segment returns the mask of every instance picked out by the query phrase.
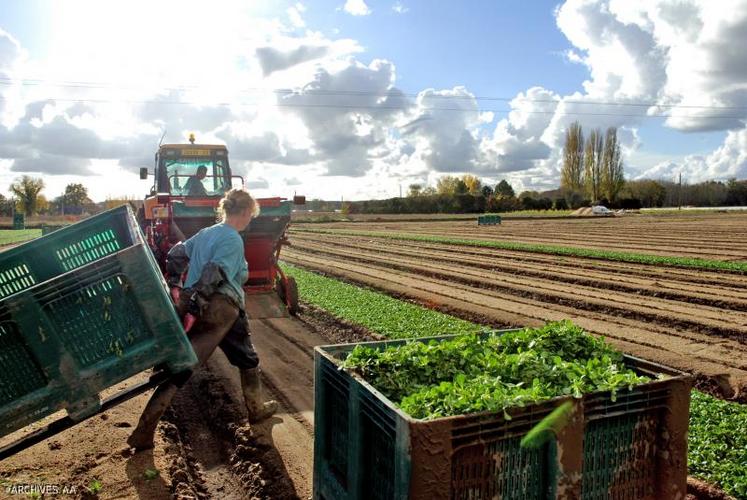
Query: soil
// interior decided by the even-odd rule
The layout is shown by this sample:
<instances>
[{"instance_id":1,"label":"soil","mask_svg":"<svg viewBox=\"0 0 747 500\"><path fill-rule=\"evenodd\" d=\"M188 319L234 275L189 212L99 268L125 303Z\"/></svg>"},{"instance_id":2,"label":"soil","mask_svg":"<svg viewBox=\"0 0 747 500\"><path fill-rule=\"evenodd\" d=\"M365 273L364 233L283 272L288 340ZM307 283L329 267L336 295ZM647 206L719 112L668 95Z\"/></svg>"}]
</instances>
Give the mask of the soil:
<instances>
[{"instance_id":1,"label":"soil","mask_svg":"<svg viewBox=\"0 0 747 500\"><path fill-rule=\"evenodd\" d=\"M590 331L604 336L628 353L670 365L696 374L699 386L720 397L747 402L747 276L732 273L602 261L598 260L439 244L388 240L379 238L313 234L296 231L293 235L294 246L284 252L284 259L289 262L412 300L433 308L493 326L514 326L535 325L550 320L570 318ZM681 219L664 218L655 222L671 229L670 234L653 233L649 251L658 251L653 243L664 238L699 241L692 248L715 246L721 241L729 240L731 254L746 254L747 230L740 226L747 218L740 215L721 218L692 216ZM556 234L578 232L577 224L588 224L584 241L596 241L610 230L610 220L512 221L517 227L522 224L544 228L542 233L543 243L554 243ZM389 223L368 223L365 229L377 231L437 233L445 228L451 227L450 235L463 237L482 237L483 228L466 227L463 222ZM654 223L635 218L621 225L624 233L647 229ZM528 229L516 227L507 234L518 234ZM705 234L693 233L693 227L700 227ZM344 222L329 227L342 228Z\"/></svg>"},{"instance_id":2,"label":"soil","mask_svg":"<svg viewBox=\"0 0 747 500\"><path fill-rule=\"evenodd\" d=\"M423 220L402 222L390 219L379 222L336 222L294 226L291 231L295 235L306 229L317 230L321 229L394 232L487 240L509 241L643 253L724 260L747 260L747 213L734 213L730 214L701 214L666 216L642 216L583 218L576 217L547 219L535 218L505 220L502 224L494 226L477 226L476 215L469 220Z\"/></svg>"},{"instance_id":3,"label":"soil","mask_svg":"<svg viewBox=\"0 0 747 500\"><path fill-rule=\"evenodd\" d=\"M75 486L78 492L71 498L213 499L277 499L310 498L313 472L313 346L318 345L375 339L366 329L345 324L314 308L303 305L299 318L268 318L251 321L252 337L261 359L266 392L281 403L281 410L271 419L256 425L248 424L237 370L229 364L223 353L217 350L205 367L197 371L177 395L159 426L153 450L135 453L126 446L125 440L136 424L150 393L139 396L0 463L1 498L7 498L5 486L24 483L43 483ZM145 379L148 374L144 373L112 388L113 393ZM101 482L101 489L95 497L86 490L96 480ZM0 440L4 444L35 428L31 427Z\"/></svg>"}]
</instances>

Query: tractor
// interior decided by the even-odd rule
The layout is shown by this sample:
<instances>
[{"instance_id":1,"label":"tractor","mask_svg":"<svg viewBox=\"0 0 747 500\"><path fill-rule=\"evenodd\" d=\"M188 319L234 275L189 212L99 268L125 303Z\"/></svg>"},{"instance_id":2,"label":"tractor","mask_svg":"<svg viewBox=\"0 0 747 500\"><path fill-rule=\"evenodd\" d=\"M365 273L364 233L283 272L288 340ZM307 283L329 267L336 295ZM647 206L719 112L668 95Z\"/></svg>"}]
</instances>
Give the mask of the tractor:
<instances>
[{"instance_id":1,"label":"tractor","mask_svg":"<svg viewBox=\"0 0 747 500\"><path fill-rule=\"evenodd\" d=\"M202 229L216 222L218 203L228 189L244 186L243 177L232 174L225 145L195 144L194 134L190 134L189 144L164 144L159 146L155 159L154 183L138 214L138 220L159 265L164 273L166 256L172 246L191 237ZM261 213L242 234L245 256L249 270L249 277L244 286L245 292L252 297L247 300L247 310L250 316L256 318L281 316L298 313L298 293L295 279L284 274L278 263L281 247L289 243L287 235L293 205L305 205L305 196L294 196L292 200L279 197L257 199ZM140 168L140 179L147 179L151 172L146 168Z\"/></svg>"}]
</instances>

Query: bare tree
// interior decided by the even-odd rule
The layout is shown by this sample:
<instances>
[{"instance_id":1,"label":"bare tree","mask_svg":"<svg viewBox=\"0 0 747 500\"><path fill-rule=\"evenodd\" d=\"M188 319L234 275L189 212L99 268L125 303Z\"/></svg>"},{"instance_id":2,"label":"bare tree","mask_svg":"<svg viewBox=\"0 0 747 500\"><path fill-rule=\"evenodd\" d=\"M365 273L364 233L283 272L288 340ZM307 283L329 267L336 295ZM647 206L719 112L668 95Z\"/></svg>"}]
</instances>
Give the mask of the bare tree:
<instances>
[{"instance_id":1,"label":"bare tree","mask_svg":"<svg viewBox=\"0 0 747 500\"><path fill-rule=\"evenodd\" d=\"M600 129L595 129L590 132L585 144L584 159L584 182L587 194L593 203L600 199L601 191L601 179L602 161L604 150L604 140Z\"/></svg>"},{"instance_id":2,"label":"bare tree","mask_svg":"<svg viewBox=\"0 0 747 500\"><path fill-rule=\"evenodd\" d=\"M615 201L624 184L624 171L620 145L617 139L617 130L614 126L607 129L604 144L604 150L602 159L601 174L601 187L600 191L610 202Z\"/></svg>"},{"instance_id":3,"label":"bare tree","mask_svg":"<svg viewBox=\"0 0 747 500\"><path fill-rule=\"evenodd\" d=\"M584 167L584 141L582 128L579 122L578 121L571 123L566 132L563 165L561 173L561 189L570 193L582 191L583 187Z\"/></svg>"}]
</instances>

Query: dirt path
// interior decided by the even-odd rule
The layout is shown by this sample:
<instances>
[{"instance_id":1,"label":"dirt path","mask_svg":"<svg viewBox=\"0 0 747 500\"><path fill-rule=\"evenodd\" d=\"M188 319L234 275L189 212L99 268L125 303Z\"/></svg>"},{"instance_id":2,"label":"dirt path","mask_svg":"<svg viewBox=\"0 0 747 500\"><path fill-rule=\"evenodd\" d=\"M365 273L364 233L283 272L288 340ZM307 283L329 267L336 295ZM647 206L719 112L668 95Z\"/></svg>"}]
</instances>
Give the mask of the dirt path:
<instances>
[{"instance_id":1,"label":"dirt path","mask_svg":"<svg viewBox=\"0 0 747 500\"><path fill-rule=\"evenodd\" d=\"M5 486L24 483L40 483L66 485L77 488L79 499L96 479L102 483L97 498L189 499L309 498L311 494L313 455L313 346L330 343L311 327L297 319L285 318L250 320L255 345L263 362L263 375L269 395L281 401L281 411L271 419L253 426L247 424L238 372L220 351L216 352L205 367L196 372L178 394L159 427L154 450L134 454L125 446L125 441L138 419L150 393L139 396L0 463L1 498L6 498ZM146 378L144 373L114 388L119 390ZM18 433L0 440L3 444L18 437Z\"/></svg>"}]
</instances>

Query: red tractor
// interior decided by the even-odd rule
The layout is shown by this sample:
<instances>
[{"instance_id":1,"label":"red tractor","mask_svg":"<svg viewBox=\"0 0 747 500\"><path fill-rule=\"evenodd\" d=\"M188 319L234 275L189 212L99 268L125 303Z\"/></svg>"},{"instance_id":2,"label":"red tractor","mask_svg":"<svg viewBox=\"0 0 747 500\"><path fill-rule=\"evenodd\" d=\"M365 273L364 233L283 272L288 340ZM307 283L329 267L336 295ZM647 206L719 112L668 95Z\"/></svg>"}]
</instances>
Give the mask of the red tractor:
<instances>
[{"instance_id":1,"label":"red tractor","mask_svg":"<svg viewBox=\"0 0 747 500\"><path fill-rule=\"evenodd\" d=\"M227 148L222 145L194 144L194 136L190 134L190 144L168 144L160 146L155 156L154 184L138 214L138 218L147 240L162 270L165 270L165 257L173 245L194 235L201 229L216 223L216 208L226 190L243 185L243 178L231 174ZM298 313L298 294L295 280L285 275L277 263L283 245L288 244L287 233L293 205L305 204L305 196L295 196L292 201L280 197L259 199L260 214L242 234L250 276L244 286L247 295L254 295L246 303L251 317L272 317ZM140 179L147 179L149 174L147 167L140 169ZM276 293L282 301L282 305L277 304Z\"/></svg>"}]
</instances>

